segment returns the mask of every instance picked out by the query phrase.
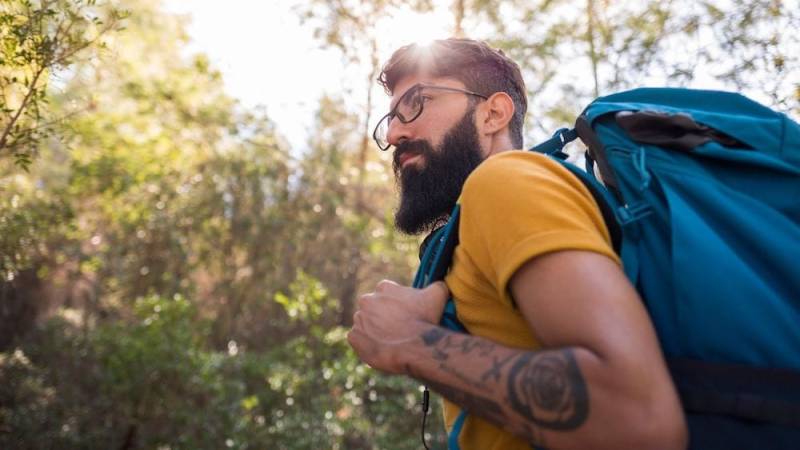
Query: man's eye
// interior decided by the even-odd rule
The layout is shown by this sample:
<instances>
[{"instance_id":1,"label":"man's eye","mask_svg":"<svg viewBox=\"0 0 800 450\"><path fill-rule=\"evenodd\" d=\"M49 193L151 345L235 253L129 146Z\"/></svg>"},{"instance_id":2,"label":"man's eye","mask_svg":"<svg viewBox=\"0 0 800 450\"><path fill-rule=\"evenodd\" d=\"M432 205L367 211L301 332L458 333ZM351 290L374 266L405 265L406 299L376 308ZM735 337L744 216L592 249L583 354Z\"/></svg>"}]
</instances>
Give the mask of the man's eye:
<instances>
[{"instance_id":1,"label":"man's eye","mask_svg":"<svg viewBox=\"0 0 800 450\"><path fill-rule=\"evenodd\" d=\"M419 91L413 88L412 89L406 92L400 99L399 103L402 104L407 105L413 102L416 97L418 97L418 95Z\"/></svg>"},{"instance_id":2,"label":"man's eye","mask_svg":"<svg viewBox=\"0 0 800 450\"><path fill-rule=\"evenodd\" d=\"M429 96L420 95L415 97L414 102L412 106L415 108L417 108L421 106L427 101L431 99L431 97Z\"/></svg>"},{"instance_id":3,"label":"man's eye","mask_svg":"<svg viewBox=\"0 0 800 450\"><path fill-rule=\"evenodd\" d=\"M403 100L402 104L406 106L415 106L419 104L420 100L420 96L416 94L409 96Z\"/></svg>"}]
</instances>

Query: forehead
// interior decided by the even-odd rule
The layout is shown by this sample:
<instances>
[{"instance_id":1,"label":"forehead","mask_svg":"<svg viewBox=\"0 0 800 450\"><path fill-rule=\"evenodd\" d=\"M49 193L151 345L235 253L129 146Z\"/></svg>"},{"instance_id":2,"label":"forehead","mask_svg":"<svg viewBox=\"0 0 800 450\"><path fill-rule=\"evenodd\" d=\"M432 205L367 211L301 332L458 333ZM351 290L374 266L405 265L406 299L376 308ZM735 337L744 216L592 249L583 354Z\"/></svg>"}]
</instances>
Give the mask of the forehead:
<instances>
[{"instance_id":1,"label":"forehead","mask_svg":"<svg viewBox=\"0 0 800 450\"><path fill-rule=\"evenodd\" d=\"M422 84L449 87L461 89L465 89L465 85L460 81L451 77L439 77L423 74L411 75L401 78L396 84L392 95L390 105L392 109L395 106L398 100L412 87L417 84Z\"/></svg>"}]
</instances>

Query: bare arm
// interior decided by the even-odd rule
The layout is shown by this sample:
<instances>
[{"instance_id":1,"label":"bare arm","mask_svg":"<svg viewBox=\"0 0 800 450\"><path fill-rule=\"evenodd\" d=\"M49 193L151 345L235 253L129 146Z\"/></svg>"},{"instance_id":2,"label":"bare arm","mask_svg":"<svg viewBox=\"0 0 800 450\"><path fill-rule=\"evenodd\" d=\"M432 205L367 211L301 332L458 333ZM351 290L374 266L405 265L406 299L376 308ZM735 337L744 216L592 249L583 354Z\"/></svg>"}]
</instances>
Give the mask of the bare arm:
<instances>
[{"instance_id":1,"label":"bare arm","mask_svg":"<svg viewBox=\"0 0 800 450\"><path fill-rule=\"evenodd\" d=\"M537 338L547 350L531 351L503 347L483 338L453 333L433 325L435 314L421 307L402 320L402 311L415 311L413 296L405 287L384 285L377 293L363 299L350 340L363 359L374 367L390 372L407 374L420 380L470 413L484 418L533 443L554 448L682 448L686 446L686 430L679 403L665 366L653 329L638 296L617 265L605 256L587 252L565 251L536 257L517 271L510 284L513 297ZM442 302L444 290L427 289L418 304L428 305ZM381 314L403 325L391 327Z\"/></svg>"},{"instance_id":2,"label":"bare arm","mask_svg":"<svg viewBox=\"0 0 800 450\"><path fill-rule=\"evenodd\" d=\"M586 383L578 365L575 349L532 352L500 346L486 339L452 332L442 328L419 323L421 345L415 348L403 358L409 361L405 367L405 373L423 382L435 391L466 410L469 414L479 416L536 445L560 448L567 442L574 444L587 441L576 435L566 436L567 440L557 439L548 435L550 431L573 432L585 424L589 415L590 401ZM598 446L597 439L589 439L593 448Z\"/></svg>"}]
</instances>

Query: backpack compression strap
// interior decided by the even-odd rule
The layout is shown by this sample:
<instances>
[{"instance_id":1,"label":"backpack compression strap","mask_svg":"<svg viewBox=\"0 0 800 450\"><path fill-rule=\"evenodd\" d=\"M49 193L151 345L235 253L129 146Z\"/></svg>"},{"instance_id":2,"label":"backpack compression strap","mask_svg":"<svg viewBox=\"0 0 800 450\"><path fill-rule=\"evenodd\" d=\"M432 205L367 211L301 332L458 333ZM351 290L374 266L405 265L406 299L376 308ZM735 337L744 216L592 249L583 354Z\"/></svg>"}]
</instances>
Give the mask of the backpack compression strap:
<instances>
[{"instance_id":1,"label":"backpack compression strap","mask_svg":"<svg viewBox=\"0 0 800 450\"><path fill-rule=\"evenodd\" d=\"M716 363L680 358L667 358L667 363L685 410L689 413L722 415L744 420L768 423L800 428L800 374L794 370L771 368L760 368L742 365Z\"/></svg>"}]
</instances>

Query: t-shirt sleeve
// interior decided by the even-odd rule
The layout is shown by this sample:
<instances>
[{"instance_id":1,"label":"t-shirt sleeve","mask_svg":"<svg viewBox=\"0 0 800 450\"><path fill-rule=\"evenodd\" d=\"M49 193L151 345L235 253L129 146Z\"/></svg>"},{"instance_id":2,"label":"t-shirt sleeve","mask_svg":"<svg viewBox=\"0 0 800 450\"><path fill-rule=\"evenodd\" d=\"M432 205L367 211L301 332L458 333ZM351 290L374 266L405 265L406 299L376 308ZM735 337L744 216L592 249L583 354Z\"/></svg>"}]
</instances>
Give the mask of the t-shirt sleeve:
<instances>
[{"instance_id":1,"label":"t-shirt sleeve","mask_svg":"<svg viewBox=\"0 0 800 450\"><path fill-rule=\"evenodd\" d=\"M595 201L583 183L558 163L543 155L521 151L508 151L488 158L473 172L465 183L460 201L461 207L460 243L470 259L474 261L480 271L497 289L498 298L512 302L507 286L514 273L528 260L547 253L564 250L583 250L603 254L621 264L612 248L609 233Z\"/></svg>"}]
</instances>

